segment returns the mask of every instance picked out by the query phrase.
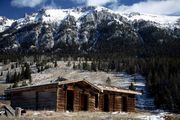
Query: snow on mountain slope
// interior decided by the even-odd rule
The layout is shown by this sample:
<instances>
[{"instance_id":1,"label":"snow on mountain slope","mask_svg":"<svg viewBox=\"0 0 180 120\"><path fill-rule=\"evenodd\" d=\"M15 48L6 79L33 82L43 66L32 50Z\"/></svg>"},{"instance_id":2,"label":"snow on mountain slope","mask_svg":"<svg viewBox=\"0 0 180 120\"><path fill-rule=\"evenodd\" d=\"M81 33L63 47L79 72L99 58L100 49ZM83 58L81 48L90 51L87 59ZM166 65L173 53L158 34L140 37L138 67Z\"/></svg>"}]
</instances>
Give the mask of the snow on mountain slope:
<instances>
[{"instance_id":1,"label":"snow on mountain slope","mask_svg":"<svg viewBox=\"0 0 180 120\"><path fill-rule=\"evenodd\" d=\"M75 19L77 22L79 18L85 15L90 12L89 10L85 11L81 10L83 9L75 8L77 9L43 9L37 12L38 13L33 13L30 15L25 15L25 17L23 18L21 18L17 20L16 21L18 25L17 29L18 28L19 28L24 25L31 23L43 22L46 23L54 23L58 25L60 25L61 21L65 19L66 17L70 15L71 16L75 17Z\"/></svg>"},{"instance_id":2,"label":"snow on mountain slope","mask_svg":"<svg viewBox=\"0 0 180 120\"><path fill-rule=\"evenodd\" d=\"M160 27L164 27L174 29L172 28L176 27L180 28L180 25L178 25L178 20L179 22L180 18L179 16L172 16L158 15L146 14L142 14L135 12L131 13L120 13L121 15L131 21L138 21L142 20L147 21L155 22L156 25Z\"/></svg>"},{"instance_id":3,"label":"snow on mountain slope","mask_svg":"<svg viewBox=\"0 0 180 120\"><path fill-rule=\"evenodd\" d=\"M128 19L128 20L133 22L141 20L154 22L155 25L157 25L157 27L162 27L169 28L173 29L175 27L180 28L180 24L177 22L180 21L180 17L178 16L169 16L161 15L143 14L135 12L129 13L122 13L113 11L107 8L101 7L81 7L83 8L65 9L43 9L37 12L30 15L26 15L25 18L22 18L18 20L17 21L18 24L21 25L29 23L38 22L52 23L56 23L59 25L63 19L64 19L69 15L74 16L76 21L85 15L94 11L100 12L101 11L105 11L112 14L118 14Z\"/></svg>"},{"instance_id":4,"label":"snow on mountain slope","mask_svg":"<svg viewBox=\"0 0 180 120\"><path fill-rule=\"evenodd\" d=\"M2 32L11 26L14 21L15 20L8 19L5 17L1 17L0 15L0 32Z\"/></svg>"},{"instance_id":5,"label":"snow on mountain slope","mask_svg":"<svg viewBox=\"0 0 180 120\"><path fill-rule=\"evenodd\" d=\"M101 11L105 11L111 14L115 14L118 15L118 14L126 18L127 18L128 21L135 22L141 20L149 21L154 22L155 25L157 25L157 27L164 27L173 29L175 27L180 28L180 23L177 22L180 21L180 17L176 16L169 16L157 15L145 14L135 13L137 12L130 13L116 12L107 8L101 7L93 7L89 6L91 7L87 7L68 9L43 9L29 15L26 14L24 18L21 18L17 20L15 20L16 24L16 29L18 29L28 24L41 22L50 23L54 23L58 25L62 23L60 22L67 17L69 15L74 17L76 21L77 21L82 17L92 12L93 11L99 12ZM4 31L4 30L10 26L11 26L14 21L6 18L0 17L0 32ZM122 22L117 20L117 22L121 23ZM77 22L77 26L78 25L81 24Z\"/></svg>"}]
</instances>

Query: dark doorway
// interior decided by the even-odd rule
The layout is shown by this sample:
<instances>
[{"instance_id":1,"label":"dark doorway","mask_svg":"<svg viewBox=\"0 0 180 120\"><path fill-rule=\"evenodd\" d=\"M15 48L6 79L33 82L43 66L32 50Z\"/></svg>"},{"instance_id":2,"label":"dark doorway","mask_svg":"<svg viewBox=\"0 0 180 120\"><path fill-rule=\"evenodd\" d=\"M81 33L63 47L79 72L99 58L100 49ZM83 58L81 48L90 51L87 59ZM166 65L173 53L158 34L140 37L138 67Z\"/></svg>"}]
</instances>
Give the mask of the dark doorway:
<instances>
[{"instance_id":1,"label":"dark doorway","mask_svg":"<svg viewBox=\"0 0 180 120\"><path fill-rule=\"evenodd\" d=\"M74 96L74 92L69 90L67 92L67 110L69 111L73 111L73 104Z\"/></svg>"},{"instance_id":2,"label":"dark doorway","mask_svg":"<svg viewBox=\"0 0 180 120\"><path fill-rule=\"evenodd\" d=\"M98 108L99 99L98 98L98 94L95 94L95 108Z\"/></svg>"},{"instance_id":3,"label":"dark doorway","mask_svg":"<svg viewBox=\"0 0 180 120\"><path fill-rule=\"evenodd\" d=\"M127 112L127 97L122 97L122 111Z\"/></svg>"},{"instance_id":4,"label":"dark doorway","mask_svg":"<svg viewBox=\"0 0 180 120\"><path fill-rule=\"evenodd\" d=\"M81 97L81 110L83 111L87 111L88 109L88 95L84 94L82 94Z\"/></svg>"},{"instance_id":5,"label":"dark doorway","mask_svg":"<svg viewBox=\"0 0 180 120\"><path fill-rule=\"evenodd\" d=\"M104 97L104 110L105 112L109 112L109 98L107 94L105 94Z\"/></svg>"},{"instance_id":6,"label":"dark doorway","mask_svg":"<svg viewBox=\"0 0 180 120\"><path fill-rule=\"evenodd\" d=\"M36 97L36 110L40 109L39 108L38 105L39 103L38 98L39 100L39 96L38 92L35 93Z\"/></svg>"}]
</instances>

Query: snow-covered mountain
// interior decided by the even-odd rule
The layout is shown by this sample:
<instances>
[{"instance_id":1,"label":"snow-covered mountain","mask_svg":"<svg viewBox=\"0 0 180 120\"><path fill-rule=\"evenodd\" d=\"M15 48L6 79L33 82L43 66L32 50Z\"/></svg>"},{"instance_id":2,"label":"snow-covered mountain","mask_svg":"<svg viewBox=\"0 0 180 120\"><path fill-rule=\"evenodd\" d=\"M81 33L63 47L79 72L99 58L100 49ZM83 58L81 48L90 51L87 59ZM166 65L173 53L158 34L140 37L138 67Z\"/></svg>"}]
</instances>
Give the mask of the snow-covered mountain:
<instances>
[{"instance_id":1,"label":"snow-covered mountain","mask_svg":"<svg viewBox=\"0 0 180 120\"><path fill-rule=\"evenodd\" d=\"M3 32L4 31L11 26L14 21L15 20L8 19L5 17L1 17L0 15L0 32Z\"/></svg>"},{"instance_id":2,"label":"snow-covered mountain","mask_svg":"<svg viewBox=\"0 0 180 120\"><path fill-rule=\"evenodd\" d=\"M159 27L176 28L174 27L180 28L180 17L178 16L173 16L157 15L147 14L143 14L136 12L126 13L116 12L111 10L104 7L85 7L83 8L65 9L42 9L35 13L30 14L30 15L27 14L26 13L24 18L22 18L15 20L8 19L4 17L0 17L0 25L7 27L11 26L14 21L19 26L16 28L20 28L24 25L41 22L46 23L53 23L59 25L61 24L62 20L63 20L68 16L73 16L75 19L75 21L79 22L79 20L85 16L94 12L100 12L102 11L107 12L113 14L120 15L125 18L129 21L133 22L142 21L148 21L153 23ZM122 22L117 19L116 20L120 23ZM2 32L6 29L2 29L1 32ZM80 25L80 23L76 23L79 25ZM109 19L111 19L110 17Z\"/></svg>"},{"instance_id":3,"label":"snow-covered mountain","mask_svg":"<svg viewBox=\"0 0 180 120\"><path fill-rule=\"evenodd\" d=\"M44 51L48 50L52 50L56 52L62 51L64 52L71 51L75 52L80 51L86 52L91 51L113 51L115 50L121 52L128 51L124 49L133 46L136 50L136 47L151 43L156 44L161 44L164 42L169 42L170 38L174 41L180 38L180 17L170 16L163 16L151 15L136 13L118 13L106 8L102 7L81 7L83 8L63 9L43 9L31 14L26 14L24 18L21 18L17 20L5 20L2 25L0 33L0 46L1 50L21 49L29 51L36 50Z\"/></svg>"},{"instance_id":4,"label":"snow-covered mountain","mask_svg":"<svg viewBox=\"0 0 180 120\"><path fill-rule=\"evenodd\" d=\"M143 14L136 12L132 12L130 13L119 13L124 17L128 19L128 20L133 22L142 21L149 21L151 22L158 27L167 28L174 29L175 27L180 28L180 17L178 16L173 16L157 15L147 14Z\"/></svg>"}]
</instances>

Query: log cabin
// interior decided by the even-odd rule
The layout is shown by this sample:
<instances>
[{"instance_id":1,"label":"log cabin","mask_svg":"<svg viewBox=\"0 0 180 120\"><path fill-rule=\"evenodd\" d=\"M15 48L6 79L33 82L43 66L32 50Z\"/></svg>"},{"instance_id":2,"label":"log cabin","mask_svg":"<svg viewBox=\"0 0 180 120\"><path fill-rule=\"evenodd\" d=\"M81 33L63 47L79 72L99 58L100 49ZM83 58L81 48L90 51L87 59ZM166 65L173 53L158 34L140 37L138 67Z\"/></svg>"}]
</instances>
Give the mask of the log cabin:
<instances>
[{"instance_id":1,"label":"log cabin","mask_svg":"<svg viewBox=\"0 0 180 120\"><path fill-rule=\"evenodd\" d=\"M134 112L135 110L135 95L140 94L142 94L141 93L134 91L111 86L100 85L92 84L91 82L84 80L67 80L63 81L53 82L51 83L38 85L34 85L28 86L9 89L4 92L8 93L10 96L11 101L11 105L14 109L16 107L20 107L24 109L35 110L53 110L61 112L70 111L76 112L81 111L88 111L93 112L97 111L102 112L116 112L114 111Z\"/></svg>"}]
</instances>

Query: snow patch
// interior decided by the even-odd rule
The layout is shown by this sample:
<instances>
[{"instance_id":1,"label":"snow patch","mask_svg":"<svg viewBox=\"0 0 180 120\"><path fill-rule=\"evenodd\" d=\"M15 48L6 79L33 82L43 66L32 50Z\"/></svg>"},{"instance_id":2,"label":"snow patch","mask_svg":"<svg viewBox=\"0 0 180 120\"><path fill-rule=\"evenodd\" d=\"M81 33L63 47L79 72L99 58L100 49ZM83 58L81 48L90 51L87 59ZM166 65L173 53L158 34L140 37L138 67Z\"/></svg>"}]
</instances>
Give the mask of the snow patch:
<instances>
[{"instance_id":1,"label":"snow patch","mask_svg":"<svg viewBox=\"0 0 180 120\"><path fill-rule=\"evenodd\" d=\"M166 120L164 119L165 113L158 113L160 114L147 115L140 115L139 118L141 118L143 120Z\"/></svg>"},{"instance_id":2,"label":"snow patch","mask_svg":"<svg viewBox=\"0 0 180 120\"><path fill-rule=\"evenodd\" d=\"M143 14L137 13L139 14L135 13L118 13L121 15L126 18L130 21L138 21L142 20L147 21L155 22L157 26L158 25L160 27L170 28L172 29L178 25L176 25L178 20L179 18L180 20L180 17L176 16L172 16L158 15L147 14Z\"/></svg>"},{"instance_id":3,"label":"snow patch","mask_svg":"<svg viewBox=\"0 0 180 120\"><path fill-rule=\"evenodd\" d=\"M14 20L5 18L6 17L1 17L0 15L0 32L2 32L6 30L8 28L13 24Z\"/></svg>"}]
</instances>

